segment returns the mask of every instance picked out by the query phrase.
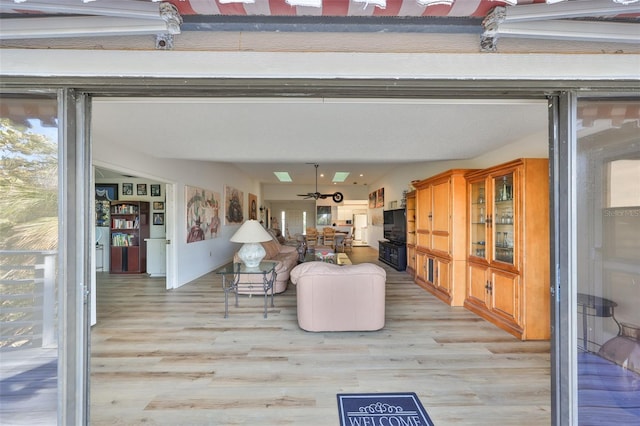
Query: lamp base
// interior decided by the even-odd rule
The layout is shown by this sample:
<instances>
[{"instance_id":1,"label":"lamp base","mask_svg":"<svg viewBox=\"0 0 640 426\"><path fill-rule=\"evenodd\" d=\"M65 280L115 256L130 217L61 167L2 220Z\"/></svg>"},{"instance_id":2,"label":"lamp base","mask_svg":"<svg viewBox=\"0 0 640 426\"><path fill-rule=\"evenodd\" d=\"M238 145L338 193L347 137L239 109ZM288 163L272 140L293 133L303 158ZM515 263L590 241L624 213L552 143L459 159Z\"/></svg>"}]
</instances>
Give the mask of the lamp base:
<instances>
[{"instance_id":1,"label":"lamp base","mask_svg":"<svg viewBox=\"0 0 640 426\"><path fill-rule=\"evenodd\" d=\"M238 257L242 260L246 267L253 268L257 267L265 256L266 256L266 252L262 244L258 243L245 243L240 249L238 253Z\"/></svg>"}]
</instances>

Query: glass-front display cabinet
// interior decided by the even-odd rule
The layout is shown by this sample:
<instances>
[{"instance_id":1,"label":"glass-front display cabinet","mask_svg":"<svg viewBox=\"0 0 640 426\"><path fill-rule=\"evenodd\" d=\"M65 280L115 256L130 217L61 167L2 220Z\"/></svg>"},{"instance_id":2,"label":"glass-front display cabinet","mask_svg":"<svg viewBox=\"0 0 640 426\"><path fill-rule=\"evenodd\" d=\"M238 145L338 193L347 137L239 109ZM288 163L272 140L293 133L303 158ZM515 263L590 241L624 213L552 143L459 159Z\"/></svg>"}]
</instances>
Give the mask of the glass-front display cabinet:
<instances>
[{"instance_id":1,"label":"glass-front display cabinet","mask_svg":"<svg viewBox=\"0 0 640 426\"><path fill-rule=\"evenodd\" d=\"M514 265L514 247L516 240L514 231L515 227L514 204L514 176L512 172L501 176L493 176L488 180L482 180L470 183L470 210L469 214L470 226L470 242L469 255L484 259L488 261L492 260Z\"/></svg>"},{"instance_id":2,"label":"glass-front display cabinet","mask_svg":"<svg viewBox=\"0 0 640 426\"><path fill-rule=\"evenodd\" d=\"M486 259L487 229L488 229L487 216L486 187L485 179L477 182L471 183L470 190L470 203L471 209L469 218L471 223L470 230L471 234L470 243L471 245L469 253L470 255Z\"/></svg>"},{"instance_id":3,"label":"glass-front display cabinet","mask_svg":"<svg viewBox=\"0 0 640 426\"><path fill-rule=\"evenodd\" d=\"M510 264L514 264L514 213L513 172L506 175L494 177L493 180L494 195L493 200L493 237L492 246L494 260Z\"/></svg>"},{"instance_id":4,"label":"glass-front display cabinet","mask_svg":"<svg viewBox=\"0 0 640 426\"><path fill-rule=\"evenodd\" d=\"M466 175L467 185L468 244L467 249L467 282L465 307L489 320L521 339L548 339L550 334L548 318L549 306L549 283L548 159L518 159L489 169L471 172Z\"/></svg>"}]
</instances>

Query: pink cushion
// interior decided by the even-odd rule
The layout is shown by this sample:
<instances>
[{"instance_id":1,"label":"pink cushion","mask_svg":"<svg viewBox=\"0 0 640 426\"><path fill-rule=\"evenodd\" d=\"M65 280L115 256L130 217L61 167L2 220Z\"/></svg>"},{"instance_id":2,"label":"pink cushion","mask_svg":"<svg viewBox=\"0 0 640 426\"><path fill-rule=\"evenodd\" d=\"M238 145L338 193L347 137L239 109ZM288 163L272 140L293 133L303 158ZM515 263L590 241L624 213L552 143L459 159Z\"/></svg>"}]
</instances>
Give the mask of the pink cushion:
<instances>
[{"instance_id":1,"label":"pink cushion","mask_svg":"<svg viewBox=\"0 0 640 426\"><path fill-rule=\"evenodd\" d=\"M261 243L264 248L266 252L266 254L265 259L269 260L274 258L278 255L280 246L276 241L272 240L270 241Z\"/></svg>"}]
</instances>

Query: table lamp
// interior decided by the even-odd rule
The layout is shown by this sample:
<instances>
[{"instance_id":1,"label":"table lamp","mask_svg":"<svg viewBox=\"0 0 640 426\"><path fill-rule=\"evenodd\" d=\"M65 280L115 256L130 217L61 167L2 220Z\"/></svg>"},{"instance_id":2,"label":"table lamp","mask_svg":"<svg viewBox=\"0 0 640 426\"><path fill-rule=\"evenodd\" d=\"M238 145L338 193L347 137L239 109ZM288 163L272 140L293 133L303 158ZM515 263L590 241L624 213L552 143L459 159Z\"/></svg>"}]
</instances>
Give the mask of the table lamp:
<instances>
[{"instance_id":1,"label":"table lamp","mask_svg":"<svg viewBox=\"0 0 640 426\"><path fill-rule=\"evenodd\" d=\"M253 268L258 266L267 253L260 243L272 240L272 237L257 220L247 220L242 225L230 239L231 242L244 243L238 253L238 256L248 268Z\"/></svg>"}]
</instances>

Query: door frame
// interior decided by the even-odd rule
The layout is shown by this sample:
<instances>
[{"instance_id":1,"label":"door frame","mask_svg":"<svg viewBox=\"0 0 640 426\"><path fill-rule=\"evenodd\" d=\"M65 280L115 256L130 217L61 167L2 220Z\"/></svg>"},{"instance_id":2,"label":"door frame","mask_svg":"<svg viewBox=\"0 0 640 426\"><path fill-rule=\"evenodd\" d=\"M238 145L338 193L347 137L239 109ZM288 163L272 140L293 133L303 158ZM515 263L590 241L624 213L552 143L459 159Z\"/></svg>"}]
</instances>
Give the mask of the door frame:
<instances>
[{"instance_id":1,"label":"door frame","mask_svg":"<svg viewBox=\"0 0 640 426\"><path fill-rule=\"evenodd\" d=\"M73 272L73 277L81 286L73 286L67 300L75 301L75 308L65 312L73 318L63 319L64 334L69 333L63 350L68 361L64 386L63 412L73 416L73 421L64 423L87 424L89 402L88 391L88 329L79 312L88 291L84 283L88 282L91 213L89 186L91 160L88 127L90 114L85 116L87 96L149 96L156 94L167 96L242 96L285 97L295 95L345 97L413 97L436 98L449 97L482 98L549 99L549 150L551 189L550 229L551 237L552 363L552 423L556 425L576 424L577 399L575 355L575 285L575 192L578 188L571 186L575 171L575 153L576 133L575 123L576 99L582 93L629 93L640 96L636 81L624 80L596 81L538 80L441 80L385 79L373 80L347 79L336 81L319 79L196 79L185 89L183 79L156 79L151 85L147 79L135 77L116 78L3 77L0 89L62 87L64 116L68 118L62 140L65 147L72 147L65 159L77 166L69 172L79 172L63 182L62 191L76 195L66 204L65 221L84 225L79 231L65 230L65 237L74 243L66 247L67 252L83 256L66 256L65 266Z\"/></svg>"},{"instance_id":2,"label":"door frame","mask_svg":"<svg viewBox=\"0 0 640 426\"><path fill-rule=\"evenodd\" d=\"M168 290L176 288L177 277L176 275L175 260L177 255L176 251L176 245L171 243L177 239L175 234L176 230L176 201L175 197L176 191L176 183L165 178L156 176L149 174L124 168L120 166L93 160L92 158L92 167L96 166L108 169L128 175L134 175L138 177L160 182L164 184L166 189L165 194L165 233L168 246L165 259L166 267L165 288ZM93 312L95 312L95 296L91 300ZM92 282L95 282L95 270L94 277ZM91 289L95 292L95 287Z\"/></svg>"}]
</instances>

